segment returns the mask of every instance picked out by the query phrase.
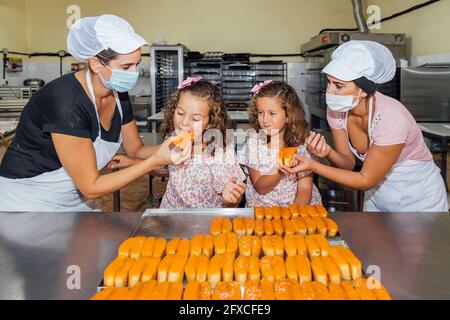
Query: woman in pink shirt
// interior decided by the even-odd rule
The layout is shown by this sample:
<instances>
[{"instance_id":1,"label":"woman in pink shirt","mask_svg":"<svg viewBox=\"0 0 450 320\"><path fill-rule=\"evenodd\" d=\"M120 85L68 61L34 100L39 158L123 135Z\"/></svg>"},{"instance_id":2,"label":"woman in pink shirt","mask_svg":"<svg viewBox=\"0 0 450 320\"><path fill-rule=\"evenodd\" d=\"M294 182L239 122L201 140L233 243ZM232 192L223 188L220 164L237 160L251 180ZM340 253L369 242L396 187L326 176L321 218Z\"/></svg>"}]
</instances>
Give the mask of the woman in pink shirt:
<instances>
[{"instance_id":1,"label":"woman in pink shirt","mask_svg":"<svg viewBox=\"0 0 450 320\"><path fill-rule=\"evenodd\" d=\"M342 45L333 53L332 60L322 71L327 75L328 83L326 96L327 106L327 118L332 134L335 150L331 148L320 134L312 132L307 139L308 151L321 158L327 158L332 166L327 166L307 157L297 156L300 165L290 169L283 166L282 170L292 173L308 170L345 186L365 191L364 211L381 211L385 212L416 211L443 212L448 210L448 206L444 182L430 152L426 146L421 131L410 113L399 101L377 92L377 85L388 82L393 79L396 69L396 63L390 51L381 44L370 41L351 41ZM360 172L352 172L357 158L364 162Z\"/></svg>"}]
</instances>

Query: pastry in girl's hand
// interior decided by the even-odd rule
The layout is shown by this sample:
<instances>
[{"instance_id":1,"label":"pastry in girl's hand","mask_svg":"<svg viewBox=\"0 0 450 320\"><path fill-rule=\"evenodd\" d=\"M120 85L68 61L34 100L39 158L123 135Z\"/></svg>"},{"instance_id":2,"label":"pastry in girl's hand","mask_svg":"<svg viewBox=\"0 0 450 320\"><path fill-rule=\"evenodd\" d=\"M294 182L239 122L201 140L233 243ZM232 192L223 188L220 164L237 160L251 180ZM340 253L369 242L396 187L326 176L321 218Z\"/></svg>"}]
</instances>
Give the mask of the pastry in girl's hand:
<instances>
[{"instance_id":1,"label":"pastry in girl's hand","mask_svg":"<svg viewBox=\"0 0 450 320\"><path fill-rule=\"evenodd\" d=\"M194 133L191 132L181 131L172 141L173 144L181 149L183 149L190 143L194 141Z\"/></svg>"},{"instance_id":2,"label":"pastry in girl's hand","mask_svg":"<svg viewBox=\"0 0 450 320\"><path fill-rule=\"evenodd\" d=\"M278 157L278 163L287 167L290 167L291 163L292 159L293 161L293 157L297 152L297 148L295 147L290 147L286 148L283 148L279 150Z\"/></svg>"}]
</instances>

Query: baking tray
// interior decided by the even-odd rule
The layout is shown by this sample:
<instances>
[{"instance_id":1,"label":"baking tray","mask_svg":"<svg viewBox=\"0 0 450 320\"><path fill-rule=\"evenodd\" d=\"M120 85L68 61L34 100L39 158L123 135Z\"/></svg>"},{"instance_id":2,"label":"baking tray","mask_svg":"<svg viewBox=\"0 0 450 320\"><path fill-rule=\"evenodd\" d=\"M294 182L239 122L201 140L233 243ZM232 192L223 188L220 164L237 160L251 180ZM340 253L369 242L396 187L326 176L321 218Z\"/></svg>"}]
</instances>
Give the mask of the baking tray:
<instances>
[{"instance_id":1,"label":"baking tray","mask_svg":"<svg viewBox=\"0 0 450 320\"><path fill-rule=\"evenodd\" d=\"M219 208L207 209L197 208L195 209L147 209L143 214L137 226L130 236L131 237L143 236L144 237L161 237L169 241L175 237L184 238L191 238L197 234L209 234L211 221L218 216L223 216L231 218L238 217L254 217L254 208ZM345 240L339 236L327 238L330 245L335 246L341 245L350 248ZM97 292L105 289L103 279L97 288ZM187 281L184 277L183 286L187 285ZM244 289L241 286L242 294Z\"/></svg>"},{"instance_id":2,"label":"baking tray","mask_svg":"<svg viewBox=\"0 0 450 320\"><path fill-rule=\"evenodd\" d=\"M209 234L211 221L218 216L225 216L230 218L239 217L254 217L254 208L228 208L206 209L199 208L197 209L147 209L144 213L138 225L131 236L162 237L168 240L175 237L186 238L191 238L197 234Z\"/></svg>"},{"instance_id":3,"label":"baking tray","mask_svg":"<svg viewBox=\"0 0 450 320\"><path fill-rule=\"evenodd\" d=\"M254 217L254 208L196 208L194 209L147 209L143 214L140 221L131 236L160 237L170 240L176 237L183 238L191 238L198 234L209 234L210 230L210 225L213 219L219 216L224 216L232 219L235 217ZM334 237L326 237L331 245L343 245L348 247L348 245L339 233Z\"/></svg>"}]
</instances>

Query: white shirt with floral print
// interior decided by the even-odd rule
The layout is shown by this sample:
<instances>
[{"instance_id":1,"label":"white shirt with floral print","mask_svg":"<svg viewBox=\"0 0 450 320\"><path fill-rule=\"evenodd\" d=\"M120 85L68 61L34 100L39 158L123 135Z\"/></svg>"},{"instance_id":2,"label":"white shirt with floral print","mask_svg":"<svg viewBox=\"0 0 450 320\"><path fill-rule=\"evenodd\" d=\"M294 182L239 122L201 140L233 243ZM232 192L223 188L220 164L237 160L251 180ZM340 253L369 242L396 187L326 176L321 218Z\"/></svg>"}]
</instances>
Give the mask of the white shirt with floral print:
<instances>
[{"instance_id":1,"label":"white shirt with floral print","mask_svg":"<svg viewBox=\"0 0 450 320\"><path fill-rule=\"evenodd\" d=\"M277 186L272 191L263 195L258 193L253 186L250 178L247 179L246 201L248 207L263 206L288 206L294 202L297 194L297 179L312 174L309 170L308 172L301 172L297 174L283 174L281 179ZM277 169L278 150L270 149L267 144L266 138L259 134L252 134L248 139L244 146L238 153L238 160L240 164L258 171L264 174L269 174ZM316 186L313 184L311 204L321 204L322 202L320 194ZM307 157L311 157L304 144L297 148L299 154Z\"/></svg>"}]
</instances>

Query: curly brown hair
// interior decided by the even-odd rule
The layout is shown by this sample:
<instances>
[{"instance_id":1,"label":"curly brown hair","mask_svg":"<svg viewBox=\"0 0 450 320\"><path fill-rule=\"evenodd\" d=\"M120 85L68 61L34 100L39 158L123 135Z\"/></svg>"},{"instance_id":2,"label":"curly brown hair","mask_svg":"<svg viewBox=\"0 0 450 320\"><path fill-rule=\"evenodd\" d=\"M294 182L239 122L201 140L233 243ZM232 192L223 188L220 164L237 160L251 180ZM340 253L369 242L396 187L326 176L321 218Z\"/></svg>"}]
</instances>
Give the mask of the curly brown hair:
<instances>
[{"instance_id":1,"label":"curly brown hair","mask_svg":"<svg viewBox=\"0 0 450 320\"><path fill-rule=\"evenodd\" d=\"M306 120L303 105L295 90L289 85L283 82L275 81L264 86L256 95L252 97L249 103L249 118L250 126L259 133L260 127L258 122L257 99L263 97L276 98L285 112L286 112L287 124L286 122L283 142L285 147L296 147L305 143L305 139L309 133L309 124Z\"/></svg>"},{"instance_id":2,"label":"curly brown hair","mask_svg":"<svg viewBox=\"0 0 450 320\"><path fill-rule=\"evenodd\" d=\"M183 93L188 92L197 97L205 99L210 107L209 114L209 127L213 129L217 129L221 131L224 140L223 142L225 146L226 133L226 129L229 128L229 120L224 101L219 88L215 85L208 81L201 80L188 87L182 89L178 89L171 94L164 110L164 119L160 129L160 131L164 139L168 137L175 131L173 120L175 111L177 107L179 99Z\"/></svg>"}]
</instances>

